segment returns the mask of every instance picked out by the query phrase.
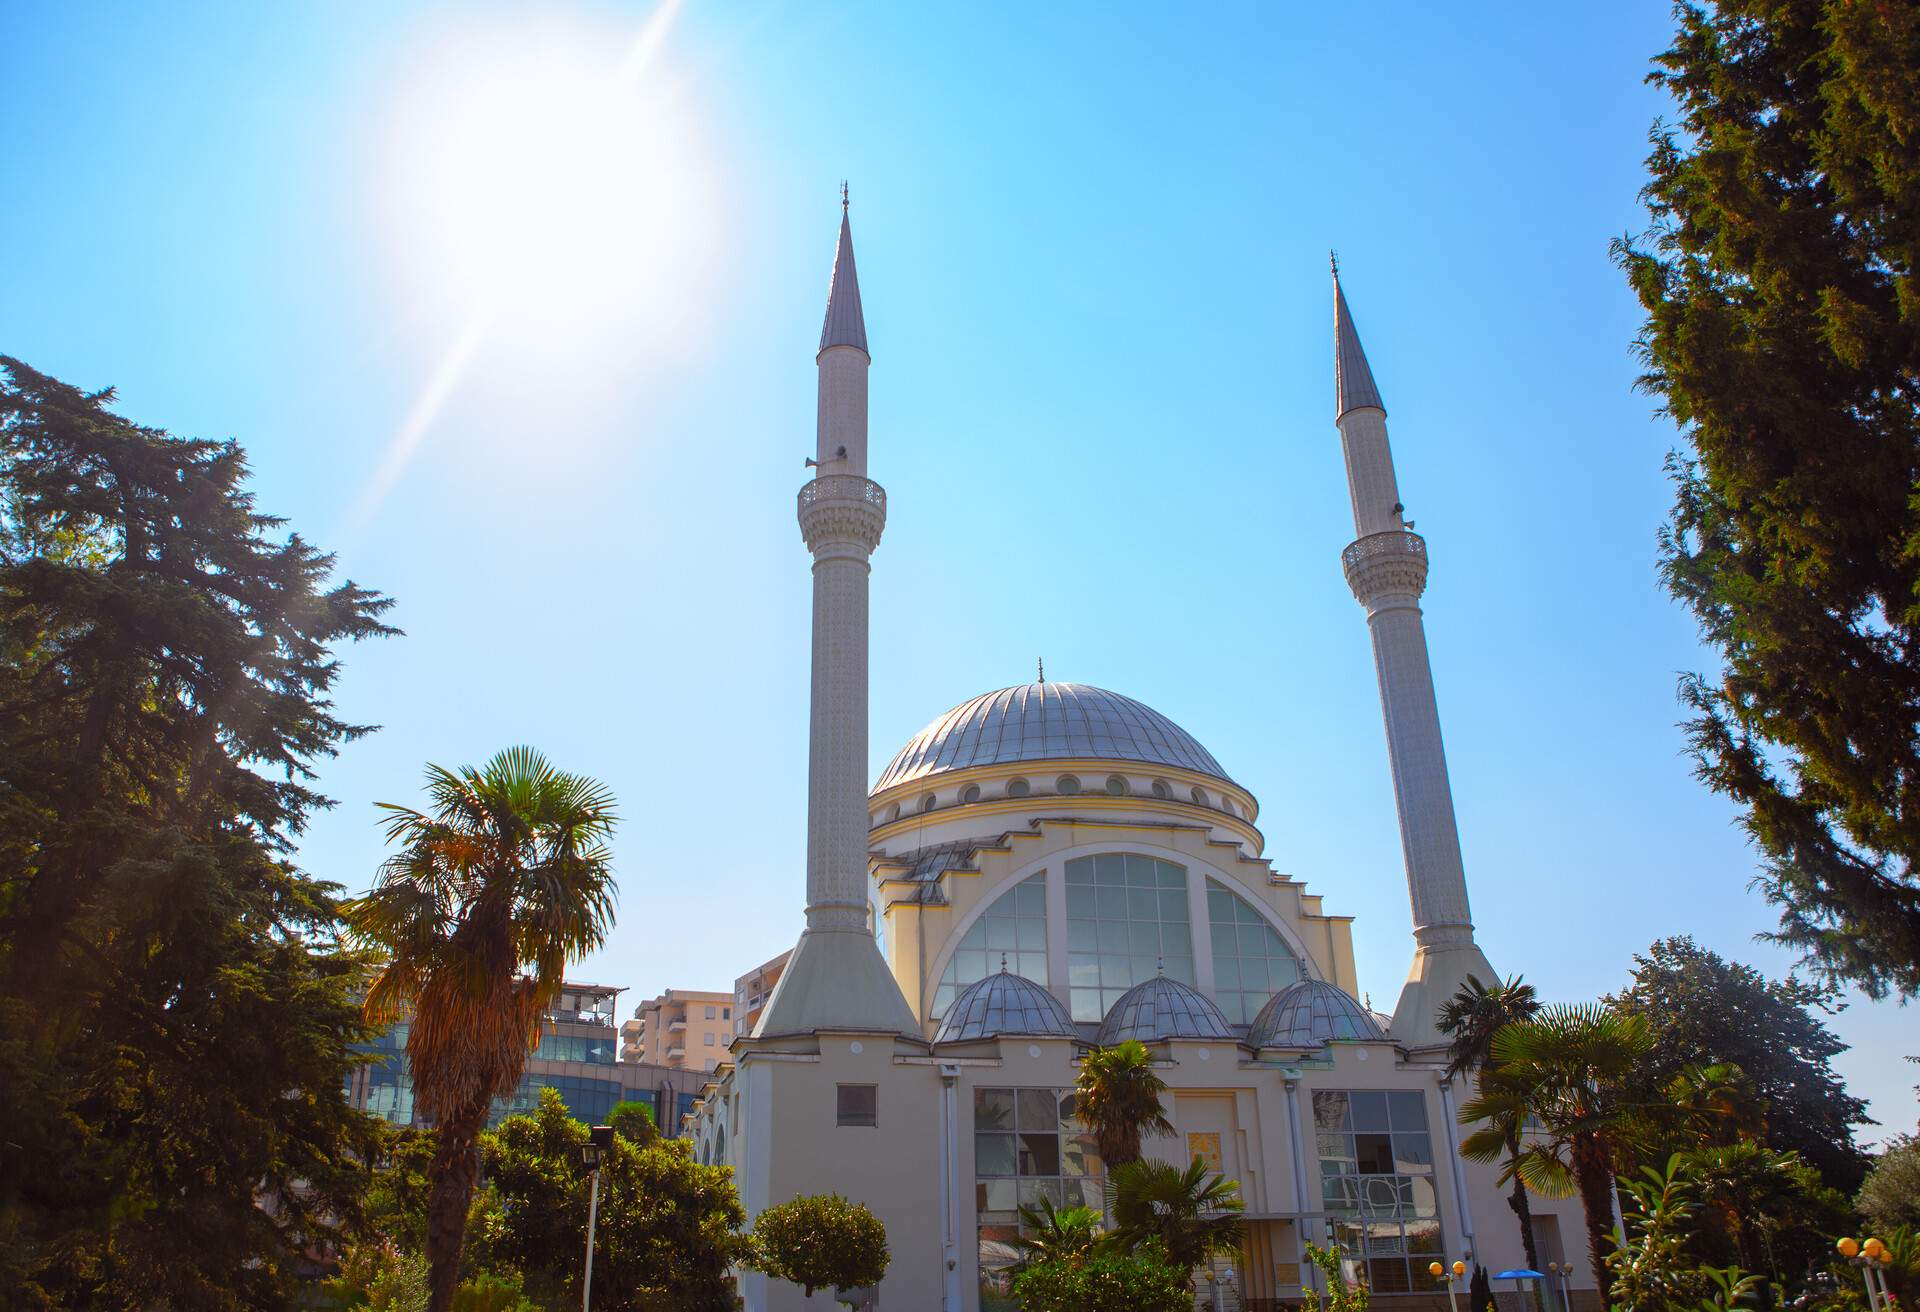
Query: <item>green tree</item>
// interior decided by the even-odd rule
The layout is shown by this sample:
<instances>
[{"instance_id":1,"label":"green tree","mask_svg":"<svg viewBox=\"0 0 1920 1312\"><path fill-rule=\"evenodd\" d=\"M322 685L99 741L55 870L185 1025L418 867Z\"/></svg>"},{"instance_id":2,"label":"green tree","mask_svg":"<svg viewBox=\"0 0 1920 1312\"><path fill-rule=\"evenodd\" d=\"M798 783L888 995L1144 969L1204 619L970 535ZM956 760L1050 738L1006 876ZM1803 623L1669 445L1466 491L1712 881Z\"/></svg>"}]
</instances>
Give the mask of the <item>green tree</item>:
<instances>
[{"instance_id":1,"label":"green tree","mask_svg":"<svg viewBox=\"0 0 1920 1312\"><path fill-rule=\"evenodd\" d=\"M1630 1160L1644 1130L1645 1108L1620 1091L1653 1042L1644 1018L1589 1004L1545 1007L1534 1018L1505 1025L1494 1037L1491 1054L1506 1097L1520 1099L1542 1128L1524 1147L1517 1170L1528 1186L1551 1196L1577 1192L1582 1202L1592 1268L1603 1283L1611 1226L1616 1163ZM1469 1123L1488 1119L1492 1111L1478 1095L1461 1107L1460 1118ZM1462 1151L1477 1157L1485 1149L1480 1136L1498 1134L1491 1126L1467 1137ZM1504 1139L1497 1139L1496 1151L1504 1151Z\"/></svg>"},{"instance_id":2,"label":"green tree","mask_svg":"<svg viewBox=\"0 0 1920 1312\"><path fill-rule=\"evenodd\" d=\"M800 1196L762 1211L756 1219L752 1234L754 1267L772 1277L800 1285L809 1298L819 1288L856 1289L878 1285L891 1261L883 1224L864 1205L853 1203L838 1194Z\"/></svg>"},{"instance_id":3,"label":"green tree","mask_svg":"<svg viewBox=\"0 0 1920 1312\"><path fill-rule=\"evenodd\" d=\"M1626 1238L1606 1260L1611 1301L1639 1312L1696 1312L1711 1307L1732 1308L1758 1292L1760 1279L1734 1268L1715 1269L1701 1264L1690 1243L1700 1224L1694 1183L1681 1155L1675 1154L1663 1169L1645 1168L1638 1179L1622 1181L1631 1205L1624 1209Z\"/></svg>"},{"instance_id":4,"label":"green tree","mask_svg":"<svg viewBox=\"0 0 1920 1312\"><path fill-rule=\"evenodd\" d=\"M1016 1277L1013 1290L1022 1312L1190 1312L1194 1301L1184 1273L1150 1244L1130 1252L1116 1250L1094 1251L1077 1258L1056 1258L1034 1263Z\"/></svg>"},{"instance_id":5,"label":"green tree","mask_svg":"<svg viewBox=\"0 0 1920 1312\"><path fill-rule=\"evenodd\" d=\"M1218 1255L1238 1254L1243 1231L1238 1183L1217 1174L1209 1176L1205 1160L1195 1157L1184 1170L1164 1161L1143 1159L1122 1164L1110 1176L1116 1232L1121 1243L1130 1249L1151 1243L1164 1253L1191 1289L1192 1272Z\"/></svg>"},{"instance_id":6,"label":"green tree","mask_svg":"<svg viewBox=\"0 0 1920 1312\"><path fill-rule=\"evenodd\" d=\"M653 1140L658 1134L652 1106L646 1102L628 1100L615 1105L609 1113L607 1122L617 1133L643 1146Z\"/></svg>"},{"instance_id":7,"label":"green tree","mask_svg":"<svg viewBox=\"0 0 1920 1312\"><path fill-rule=\"evenodd\" d=\"M1694 1245L1708 1267L1733 1267L1764 1274L1779 1289L1788 1290L1828 1257L1833 1235L1849 1227L1852 1219L1845 1196L1825 1185L1818 1174L1794 1153L1782 1153L1755 1141L1700 1147L1680 1157L1699 1203L1703 1225Z\"/></svg>"},{"instance_id":8,"label":"green tree","mask_svg":"<svg viewBox=\"0 0 1920 1312\"><path fill-rule=\"evenodd\" d=\"M1450 1037L1448 1072L1455 1077L1475 1077L1490 1064L1493 1035L1507 1023L1531 1018L1541 1007L1535 989L1516 976L1489 986L1470 974L1461 988L1441 1006L1437 1019L1437 1029ZM1505 1112L1495 1122L1502 1144L1500 1183L1509 1186L1507 1203L1519 1226L1528 1268L1540 1270L1527 1190L1517 1171L1526 1112L1509 1101L1499 1104Z\"/></svg>"},{"instance_id":9,"label":"green tree","mask_svg":"<svg viewBox=\"0 0 1920 1312\"><path fill-rule=\"evenodd\" d=\"M1920 259L1920 17L1912 4L1816 0L1716 0L1676 5L1678 32L1649 79L1673 96L1678 118L1655 126L1645 198L1650 230L1614 248L1648 315L1638 342L1646 365L1642 382L1678 424L1692 452L1669 457L1677 497L1662 543L1664 582L1691 609L1722 663L1718 673L1681 681L1699 777L1735 802L1766 861L1760 883L1781 914L1779 938L1802 949L1819 969L1877 995L1920 991L1920 731L1920 408L1920 293L1913 276Z\"/></svg>"},{"instance_id":10,"label":"green tree","mask_svg":"<svg viewBox=\"0 0 1920 1312\"><path fill-rule=\"evenodd\" d=\"M1866 1161L1853 1142L1853 1127L1869 1123L1864 1102L1849 1094L1830 1062L1847 1049L1823 1020L1839 1007L1832 990L1796 980L1773 981L1747 965L1729 961L1684 936L1659 940L1635 959L1632 983L1605 1001L1619 1013L1643 1018L1652 1040L1648 1052L1627 1079L1632 1095L1645 1102L1665 1101L1671 1084L1691 1066L1737 1065L1750 1087L1749 1099L1764 1103L1765 1141L1778 1150L1796 1152L1839 1189L1857 1189Z\"/></svg>"},{"instance_id":11,"label":"green tree","mask_svg":"<svg viewBox=\"0 0 1920 1312\"><path fill-rule=\"evenodd\" d=\"M0 1125L0 1282L13 1306L250 1308L285 1303L304 1249L352 1215L377 1127L342 1095L365 1030L354 1003L365 965L335 942L336 889L293 866L290 847L322 797L310 785L316 764L368 729L337 717L329 698L342 642L386 634L386 600L351 583L330 583L333 560L254 506L238 445L176 438L114 414L111 391L87 393L0 356Z\"/></svg>"},{"instance_id":12,"label":"green tree","mask_svg":"<svg viewBox=\"0 0 1920 1312\"><path fill-rule=\"evenodd\" d=\"M1899 1136L1888 1143L1868 1174L1856 1200L1857 1211L1877 1225L1888 1228L1904 1225L1920 1228L1920 1137Z\"/></svg>"},{"instance_id":13,"label":"green tree","mask_svg":"<svg viewBox=\"0 0 1920 1312\"><path fill-rule=\"evenodd\" d=\"M495 1099L513 1090L537 1041L543 1018L560 996L566 964L602 944L613 915L615 886L606 842L614 826L614 799L599 782L556 770L537 752L521 746L500 753L478 769L427 768L428 811L387 804L387 840L399 849L383 863L374 890L342 908L352 932L387 956L364 1002L368 1022L384 1025L409 1017L407 1056L419 1109L436 1125L437 1151L431 1167L426 1250L432 1272L433 1312L447 1312L456 1286L465 1225L476 1177L478 1139Z\"/></svg>"},{"instance_id":14,"label":"green tree","mask_svg":"<svg viewBox=\"0 0 1920 1312\"><path fill-rule=\"evenodd\" d=\"M1151 1052L1138 1040L1126 1040L1119 1044L1088 1051L1077 1078L1076 1108L1078 1117L1093 1134L1098 1151L1109 1172L1140 1157L1142 1136L1147 1133L1172 1135L1175 1129L1164 1113L1161 1100L1167 1086L1154 1070Z\"/></svg>"},{"instance_id":15,"label":"green tree","mask_svg":"<svg viewBox=\"0 0 1920 1312\"><path fill-rule=\"evenodd\" d=\"M748 1253L743 1211L728 1167L699 1164L688 1141L656 1137L644 1145L616 1133L613 1153L603 1161L595 1244L594 1310L603 1312L730 1312L739 1305L730 1268ZM520 1274L530 1294L556 1306L578 1306L591 1186L579 1152L588 1141L588 1126L571 1117L557 1091L547 1088L534 1114L507 1118L480 1139L491 1203L477 1219L474 1262L495 1272Z\"/></svg>"},{"instance_id":16,"label":"green tree","mask_svg":"<svg viewBox=\"0 0 1920 1312\"><path fill-rule=\"evenodd\" d=\"M1369 1312L1370 1292L1364 1283L1347 1283L1343 1269L1342 1250L1336 1245L1321 1247L1309 1241L1304 1246L1304 1253L1309 1263L1319 1270L1327 1292L1324 1297L1317 1289L1309 1287L1304 1290L1301 1305L1303 1312Z\"/></svg>"}]
</instances>

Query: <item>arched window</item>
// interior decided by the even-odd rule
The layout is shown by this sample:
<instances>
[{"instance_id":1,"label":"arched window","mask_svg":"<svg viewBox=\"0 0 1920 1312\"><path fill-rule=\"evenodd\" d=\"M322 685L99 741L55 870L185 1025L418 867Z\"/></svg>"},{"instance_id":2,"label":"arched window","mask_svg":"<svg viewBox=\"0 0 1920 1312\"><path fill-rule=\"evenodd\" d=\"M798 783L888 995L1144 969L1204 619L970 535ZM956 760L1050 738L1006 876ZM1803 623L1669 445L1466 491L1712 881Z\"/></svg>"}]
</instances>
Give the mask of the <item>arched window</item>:
<instances>
[{"instance_id":1,"label":"arched window","mask_svg":"<svg viewBox=\"0 0 1920 1312\"><path fill-rule=\"evenodd\" d=\"M901 815L901 807L899 803L895 803L890 808L887 816L888 822L897 821Z\"/></svg>"},{"instance_id":2,"label":"arched window","mask_svg":"<svg viewBox=\"0 0 1920 1312\"><path fill-rule=\"evenodd\" d=\"M1030 786L1029 781L1023 778L1015 778L1008 783L1006 789L1006 795L1011 798L1024 798L1030 794Z\"/></svg>"},{"instance_id":3,"label":"arched window","mask_svg":"<svg viewBox=\"0 0 1920 1312\"><path fill-rule=\"evenodd\" d=\"M949 960L936 989L931 1017L941 1018L961 989L1000 970L1004 954L1006 968L1045 987L1047 978L1045 873L1027 878L1001 894L970 927Z\"/></svg>"},{"instance_id":4,"label":"arched window","mask_svg":"<svg viewBox=\"0 0 1920 1312\"><path fill-rule=\"evenodd\" d=\"M920 808L922 812L929 812L934 809L937 801L935 794L930 792L922 797Z\"/></svg>"},{"instance_id":5,"label":"arched window","mask_svg":"<svg viewBox=\"0 0 1920 1312\"><path fill-rule=\"evenodd\" d=\"M1187 871L1179 865L1136 854L1105 854L1069 860L1065 866L1071 1012L1076 1021L1098 1022L1127 988L1153 977L1162 967L1168 977L1194 984L1193 951L1187 901Z\"/></svg>"},{"instance_id":6,"label":"arched window","mask_svg":"<svg viewBox=\"0 0 1920 1312\"><path fill-rule=\"evenodd\" d=\"M981 791L979 784L969 784L961 791L959 799L961 803L968 804L980 801Z\"/></svg>"},{"instance_id":7,"label":"arched window","mask_svg":"<svg viewBox=\"0 0 1920 1312\"><path fill-rule=\"evenodd\" d=\"M1172 794L1169 784L1163 779L1154 779L1151 786L1154 797L1164 799L1170 799Z\"/></svg>"},{"instance_id":8,"label":"arched window","mask_svg":"<svg viewBox=\"0 0 1920 1312\"><path fill-rule=\"evenodd\" d=\"M1231 1024L1249 1024L1274 993L1301 978L1300 962L1287 944L1251 903L1219 882L1208 879L1207 894L1215 980L1215 999Z\"/></svg>"},{"instance_id":9,"label":"arched window","mask_svg":"<svg viewBox=\"0 0 1920 1312\"><path fill-rule=\"evenodd\" d=\"M1078 777L1071 775L1061 775L1056 781L1056 792L1065 795L1077 794L1082 786Z\"/></svg>"},{"instance_id":10,"label":"arched window","mask_svg":"<svg viewBox=\"0 0 1920 1312\"><path fill-rule=\"evenodd\" d=\"M1122 796L1129 794L1129 787L1125 777L1114 775L1108 777L1105 785L1106 791L1109 795Z\"/></svg>"},{"instance_id":11,"label":"arched window","mask_svg":"<svg viewBox=\"0 0 1920 1312\"><path fill-rule=\"evenodd\" d=\"M1201 789L1196 787L1191 789L1190 794L1191 799L1196 805L1205 806L1209 805L1208 795Z\"/></svg>"}]
</instances>

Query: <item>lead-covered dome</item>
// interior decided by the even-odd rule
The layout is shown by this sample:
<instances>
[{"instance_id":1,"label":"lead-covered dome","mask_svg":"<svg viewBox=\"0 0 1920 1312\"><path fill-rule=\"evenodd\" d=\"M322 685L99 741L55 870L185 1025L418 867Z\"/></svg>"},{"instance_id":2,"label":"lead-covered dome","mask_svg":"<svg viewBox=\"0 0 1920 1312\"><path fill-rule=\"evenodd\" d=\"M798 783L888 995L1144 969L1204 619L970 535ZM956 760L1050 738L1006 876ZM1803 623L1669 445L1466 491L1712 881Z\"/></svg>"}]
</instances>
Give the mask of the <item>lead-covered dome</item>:
<instances>
[{"instance_id":1,"label":"lead-covered dome","mask_svg":"<svg viewBox=\"0 0 1920 1312\"><path fill-rule=\"evenodd\" d=\"M1024 977L1003 969L965 988L950 1005L933 1042L938 1043L984 1039L1005 1036L1038 1036L1077 1037L1077 1030L1066 1008L1046 989Z\"/></svg>"},{"instance_id":2,"label":"lead-covered dome","mask_svg":"<svg viewBox=\"0 0 1920 1312\"><path fill-rule=\"evenodd\" d=\"M1219 1007L1196 988L1162 974L1133 987L1117 999L1100 1024L1095 1042L1104 1047L1131 1039L1149 1043L1171 1038L1235 1040L1236 1036Z\"/></svg>"},{"instance_id":3,"label":"lead-covered dome","mask_svg":"<svg viewBox=\"0 0 1920 1312\"><path fill-rule=\"evenodd\" d=\"M1276 993L1255 1017L1246 1039L1250 1047L1319 1048L1334 1040L1384 1041L1386 1036L1374 1018L1361 1004L1335 985L1322 980L1303 979Z\"/></svg>"},{"instance_id":4,"label":"lead-covered dome","mask_svg":"<svg viewBox=\"0 0 1920 1312\"><path fill-rule=\"evenodd\" d=\"M939 773L976 766L1033 761L1087 759L1140 762L1182 768L1232 782L1214 757L1189 733L1157 711L1129 697L1088 685L1054 682L1037 682L1000 689L971 699L940 716L913 737L886 768L875 785L874 792Z\"/></svg>"}]
</instances>

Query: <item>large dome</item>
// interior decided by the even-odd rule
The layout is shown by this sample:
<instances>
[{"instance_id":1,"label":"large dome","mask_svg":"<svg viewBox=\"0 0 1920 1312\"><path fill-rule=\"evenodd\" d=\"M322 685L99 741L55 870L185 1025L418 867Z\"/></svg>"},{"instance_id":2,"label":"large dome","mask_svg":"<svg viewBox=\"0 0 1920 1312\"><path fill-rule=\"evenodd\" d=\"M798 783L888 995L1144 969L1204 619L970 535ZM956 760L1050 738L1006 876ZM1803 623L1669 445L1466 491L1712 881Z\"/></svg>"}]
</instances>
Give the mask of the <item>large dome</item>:
<instances>
[{"instance_id":1,"label":"large dome","mask_svg":"<svg viewBox=\"0 0 1920 1312\"><path fill-rule=\"evenodd\" d=\"M1214 757L1190 734L1162 714L1133 699L1094 686L1045 681L1009 687L975 697L935 719L904 746L880 776L874 792L939 773L976 766L1050 760L1085 759L1140 762L1182 768L1232 782Z\"/></svg>"}]
</instances>

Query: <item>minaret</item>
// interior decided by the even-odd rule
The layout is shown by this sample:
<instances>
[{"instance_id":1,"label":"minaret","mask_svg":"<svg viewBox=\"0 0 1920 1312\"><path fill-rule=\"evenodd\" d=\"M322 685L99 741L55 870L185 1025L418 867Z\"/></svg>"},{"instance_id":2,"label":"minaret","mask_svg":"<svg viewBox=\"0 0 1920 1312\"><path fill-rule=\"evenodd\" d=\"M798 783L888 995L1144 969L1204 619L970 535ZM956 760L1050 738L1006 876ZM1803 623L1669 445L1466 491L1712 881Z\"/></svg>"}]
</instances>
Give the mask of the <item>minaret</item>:
<instances>
[{"instance_id":1,"label":"minaret","mask_svg":"<svg viewBox=\"0 0 1920 1312\"><path fill-rule=\"evenodd\" d=\"M806 928L755 1030L756 1038L831 1030L919 1035L919 1026L876 945L866 917L867 841L869 561L886 525L886 492L866 476L869 354L843 185L843 216L819 351L816 472L798 493L800 531L813 557L812 664L808 809Z\"/></svg>"},{"instance_id":2,"label":"minaret","mask_svg":"<svg viewBox=\"0 0 1920 1312\"><path fill-rule=\"evenodd\" d=\"M1376 663L1410 895L1416 948L1411 971L1393 1015L1392 1035L1410 1050L1445 1045L1434 1014L1471 974L1490 984L1497 978L1475 942L1420 604L1428 570L1427 543L1404 522L1388 439L1385 410L1348 309L1334 265L1337 410L1357 536L1341 557L1348 583L1367 613Z\"/></svg>"}]
</instances>

